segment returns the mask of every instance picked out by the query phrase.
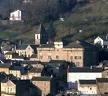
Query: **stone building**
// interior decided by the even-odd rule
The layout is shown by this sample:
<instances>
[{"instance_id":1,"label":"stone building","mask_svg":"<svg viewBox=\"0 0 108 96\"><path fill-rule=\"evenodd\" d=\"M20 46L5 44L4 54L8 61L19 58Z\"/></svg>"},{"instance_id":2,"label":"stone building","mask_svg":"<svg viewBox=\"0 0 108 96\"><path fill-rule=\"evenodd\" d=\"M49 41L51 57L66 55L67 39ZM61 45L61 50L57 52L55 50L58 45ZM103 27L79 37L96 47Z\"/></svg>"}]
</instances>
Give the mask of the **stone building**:
<instances>
[{"instance_id":1,"label":"stone building","mask_svg":"<svg viewBox=\"0 0 108 96\"><path fill-rule=\"evenodd\" d=\"M30 81L28 80L15 80L3 79L0 83L0 95L3 96L30 96L30 90L29 92L30 86Z\"/></svg>"},{"instance_id":2,"label":"stone building","mask_svg":"<svg viewBox=\"0 0 108 96\"><path fill-rule=\"evenodd\" d=\"M28 73L28 78L31 79L34 77L41 77L41 74L42 70L40 69L35 68L31 68Z\"/></svg>"},{"instance_id":3,"label":"stone building","mask_svg":"<svg viewBox=\"0 0 108 96\"><path fill-rule=\"evenodd\" d=\"M81 80L96 80L96 78L102 78L102 71L104 71L100 68L70 68L69 70L68 68L67 74L67 78L68 88L72 88L77 89L78 87L78 81Z\"/></svg>"},{"instance_id":4,"label":"stone building","mask_svg":"<svg viewBox=\"0 0 108 96\"><path fill-rule=\"evenodd\" d=\"M98 94L100 94L102 96L103 94L108 94L108 78L97 78L96 80L97 84L97 88ZM106 95L106 96L107 96L108 95Z\"/></svg>"},{"instance_id":5,"label":"stone building","mask_svg":"<svg viewBox=\"0 0 108 96\"><path fill-rule=\"evenodd\" d=\"M35 43L36 45L45 44L48 42L48 36L46 31L43 25L41 23L39 27L36 31L35 34Z\"/></svg>"},{"instance_id":6,"label":"stone building","mask_svg":"<svg viewBox=\"0 0 108 96\"><path fill-rule=\"evenodd\" d=\"M89 95L92 96L90 95L95 96L97 95L97 91L96 80L79 80L78 85L78 91L80 91L80 94L83 95Z\"/></svg>"},{"instance_id":7,"label":"stone building","mask_svg":"<svg viewBox=\"0 0 108 96\"><path fill-rule=\"evenodd\" d=\"M20 57L22 55L27 57L31 57L32 54L36 53L36 49L37 45L19 45L16 49L16 53L18 53Z\"/></svg>"},{"instance_id":8,"label":"stone building","mask_svg":"<svg viewBox=\"0 0 108 96\"><path fill-rule=\"evenodd\" d=\"M11 65L7 64L0 64L0 72L5 72L3 73L9 74L9 69Z\"/></svg>"},{"instance_id":9,"label":"stone building","mask_svg":"<svg viewBox=\"0 0 108 96\"><path fill-rule=\"evenodd\" d=\"M51 93L51 86L52 88L51 82L51 78L49 77L33 77L32 79L32 83L40 89L42 94L41 95L41 96L45 96Z\"/></svg>"},{"instance_id":10,"label":"stone building","mask_svg":"<svg viewBox=\"0 0 108 96\"><path fill-rule=\"evenodd\" d=\"M68 46L63 46L63 43L61 42L54 42L54 44L41 45L41 46L37 48L37 56L38 60L42 61L43 62L49 62L51 60L65 60L69 62L73 63L78 67L89 66L97 64L98 60L98 56L96 48L92 45L86 42L82 41L76 41L78 42L73 42L67 45Z\"/></svg>"}]
</instances>

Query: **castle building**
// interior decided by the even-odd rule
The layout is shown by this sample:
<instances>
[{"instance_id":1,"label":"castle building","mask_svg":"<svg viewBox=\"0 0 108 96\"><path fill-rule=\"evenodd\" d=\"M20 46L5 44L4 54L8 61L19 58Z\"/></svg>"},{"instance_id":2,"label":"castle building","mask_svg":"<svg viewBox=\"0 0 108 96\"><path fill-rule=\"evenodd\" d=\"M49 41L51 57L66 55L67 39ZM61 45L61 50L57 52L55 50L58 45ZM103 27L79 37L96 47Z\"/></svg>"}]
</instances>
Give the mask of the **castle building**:
<instances>
[{"instance_id":1,"label":"castle building","mask_svg":"<svg viewBox=\"0 0 108 96\"><path fill-rule=\"evenodd\" d=\"M90 66L96 64L98 60L97 58L98 56L97 52L94 46L86 42L82 41L76 41L78 42L73 42L66 46L65 45L64 47L62 42L54 42L54 45L49 44L43 45L41 45L41 46L37 48L37 57L40 61L45 62L49 62L51 60L64 60L75 64L75 66L79 67Z\"/></svg>"}]
</instances>

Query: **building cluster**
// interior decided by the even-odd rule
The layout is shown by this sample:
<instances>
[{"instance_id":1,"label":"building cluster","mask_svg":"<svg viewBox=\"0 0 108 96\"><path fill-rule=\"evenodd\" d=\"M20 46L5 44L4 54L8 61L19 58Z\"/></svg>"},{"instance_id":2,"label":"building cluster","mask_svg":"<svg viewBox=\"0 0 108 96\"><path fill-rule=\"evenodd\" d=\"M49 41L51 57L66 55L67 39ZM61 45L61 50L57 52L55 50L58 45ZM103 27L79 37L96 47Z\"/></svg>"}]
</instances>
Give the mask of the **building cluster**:
<instances>
[{"instance_id":1,"label":"building cluster","mask_svg":"<svg viewBox=\"0 0 108 96\"><path fill-rule=\"evenodd\" d=\"M4 44L1 44L0 62L0 95L3 96L63 96L61 95L68 96L73 95L75 94L83 96L87 95L94 96L101 96L104 94L108 94L108 60L104 60L103 62L99 64L98 53L98 48L95 46L85 41L76 41L65 45L64 42L60 41L53 42L49 43L48 40L48 36L46 31L43 25L41 24L35 33L35 44L15 44L11 42L8 46L6 42L8 41L4 41ZM108 43L104 43L100 44L99 40L103 42L100 38L101 37L97 37L94 41L95 45L97 43L101 45L102 47L107 48L108 48L108 46L106 46Z\"/></svg>"}]
</instances>

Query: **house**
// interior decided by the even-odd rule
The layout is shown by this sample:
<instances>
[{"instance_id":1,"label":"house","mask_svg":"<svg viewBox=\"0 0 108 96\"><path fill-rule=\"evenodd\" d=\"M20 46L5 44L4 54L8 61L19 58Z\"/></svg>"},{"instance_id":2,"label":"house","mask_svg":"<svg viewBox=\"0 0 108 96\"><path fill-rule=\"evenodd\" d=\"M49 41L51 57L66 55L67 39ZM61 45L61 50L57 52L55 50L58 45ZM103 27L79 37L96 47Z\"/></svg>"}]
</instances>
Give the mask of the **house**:
<instances>
[{"instance_id":1,"label":"house","mask_svg":"<svg viewBox=\"0 0 108 96\"><path fill-rule=\"evenodd\" d=\"M20 63L22 67L31 66L38 69L43 69L44 67L45 66L41 63L43 62L37 61L26 60L21 62Z\"/></svg>"},{"instance_id":2,"label":"house","mask_svg":"<svg viewBox=\"0 0 108 96\"><path fill-rule=\"evenodd\" d=\"M11 51L6 53L5 52L5 56L4 54L6 60L12 60L23 61L24 60L24 56L19 56L19 54L18 53L14 53Z\"/></svg>"},{"instance_id":3,"label":"house","mask_svg":"<svg viewBox=\"0 0 108 96\"><path fill-rule=\"evenodd\" d=\"M11 51L9 51L4 54L6 60L9 59L11 60L13 56L11 55L15 54Z\"/></svg>"},{"instance_id":4,"label":"house","mask_svg":"<svg viewBox=\"0 0 108 96\"><path fill-rule=\"evenodd\" d=\"M18 53L20 57L22 55L27 57L31 57L32 54L36 53L36 49L37 45L19 45L16 49L16 53Z\"/></svg>"},{"instance_id":5,"label":"house","mask_svg":"<svg viewBox=\"0 0 108 96\"><path fill-rule=\"evenodd\" d=\"M1 87L0 91L0 95L3 96L30 96L30 90L29 92L30 88L30 81L28 80L15 80L3 79L1 82L0 87Z\"/></svg>"},{"instance_id":6,"label":"house","mask_svg":"<svg viewBox=\"0 0 108 96\"><path fill-rule=\"evenodd\" d=\"M73 88L77 89L78 87L78 81L81 80L96 80L96 78L102 78L102 73L103 69L101 68L89 68L83 67L85 68L72 68L68 69L67 74L67 79L68 87L69 89Z\"/></svg>"},{"instance_id":7,"label":"house","mask_svg":"<svg viewBox=\"0 0 108 96\"><path fill-rule=\"evenodd\" d=\"M11 65L9 64L0 64L0 72L5 72L3 73L9 74L9 69Z\"/></svg>"},{"instance_id":8,"label":"house","mask_svg":"<svg viewBox=\"0 0 108 96\"><path fill-rule=\"evenodd\" d=\"M30 58L31 61L37 61L38 59L37 58L37 54L32 54Z\"/></svg>"},{"instance_id":9,"label":"house","mask_svg":"<svg viewBox=\"0 0 108 96\"><path fill-rule=\"evenodd\" d=\"M78 85L78 90L80 93L80 95L86 95L93 96L97 95L97 89L96 80L79 80Z\"/></svg>"},{"instance_id":10,"label":"house","mask_svg":"<svg viewBox=\"0 0 108 96\"><path fill-rule=\"evenodd\" d=\"M98 36L94 41L94 44L98 44L103 48L108 48L108 37L107 39L108 36L105 37L107 38L102 38Z\"/></svg>"},{"instance_id":11,"label":"house","mask_svg":"<svg viewBox=\"0 0 108 96\"><path fill-rule=\"evenodd\" d=\"M21 78L21 71L25 69L24 68L17 66L11 66L9 69L9 74L14 74L12 75L18 78Z\"/></svg>"},{"instance_id":12,"label":"house","mask_svg":"<svg viewBox=\"0 0 108 96\"><path fill-rule=\"evenodd\" d=\"M41 77L42 70L40 69L35 68L31 68L28 73L29 80L30 79L32 79L34 77Z\"/></svg>"},{"instance_id":13,"label":"house","mask_svg":"<svg viewBox=\"0 0 108 96\"><path fill-rule=\"evenodd\" d=\"M10 13L10 17L9 20L14 21L21 21L22 19L22 14L20 10L15 10L15 11Z\"/></svg>"},{"instance_id":14,"label":"house","mask_svg":"<svg viewBox=\"0 0 108 96\"><path fill-rule=\"evenodd\" d=\"M43 25L41 24L40 23L39 28L38 27L35 33L35 43L36 45L45 44L48 42L48 35Z\"/></svg>"},{"instance_id":15,"label":"house","mask_svg":"<svg viewBox=\"0 0 108 96\"><path fill-rule=\"evenodd\" d=\"M24 80L28 80L29 78L28 74L28 70L22 70L21 73L21 78L19 79Z\"/></svg>"},{"instance_id":16,"label":"house","mask_svg":"<svg viewBox=\"0 0 108 96\"><path fill-rule=\"evenodd\" d=\"M1 86L0 93L1 96L6 96L11 95L12 96L16 96L16 86L11 80L5 79L1 82L0 83L1 83L0 86Z\"/></svg>"},{"instance_id":17,"label":"house","mask_svg":"<svg viewBox=\"0 0 108 96\"><path fill-rule=\"evenodd\" d=\"M54 42L54 44L50 44L42 45L37 48L37 57L39 61L45 62L49 62L51 60L63 60L76 64L74 65L78 67L89 66L97 64L98 60L98 56L96 48L91 44L87 42L83 41L75 41L77 42L73 42L65 46L63 46L63 42Z\"/></svg>"},{"instance_id":18,"label":"house","mask_svg":"<svg viewBox=\"0 0 108 96\"><path fill-rule=\"evenodd\" d=\"M106 96L108 95L108 78L97 78L96 80L97 84L97 88L98 94L102 96L104 94L106 94Z\"/></svg>"},{"instance_id":19,"label":"house","mask_svg":"<svg viewBox=\"0 0 108 96\"><path fill-rule=\"evenodd\" d=\"M43 77L33 77L32 79L32 83L40 89L42 93L41 96L45 96L51 93L51 86L52 88L51 78L49 77L45 77L41 76Z\"/></svg>"}]
</instances>

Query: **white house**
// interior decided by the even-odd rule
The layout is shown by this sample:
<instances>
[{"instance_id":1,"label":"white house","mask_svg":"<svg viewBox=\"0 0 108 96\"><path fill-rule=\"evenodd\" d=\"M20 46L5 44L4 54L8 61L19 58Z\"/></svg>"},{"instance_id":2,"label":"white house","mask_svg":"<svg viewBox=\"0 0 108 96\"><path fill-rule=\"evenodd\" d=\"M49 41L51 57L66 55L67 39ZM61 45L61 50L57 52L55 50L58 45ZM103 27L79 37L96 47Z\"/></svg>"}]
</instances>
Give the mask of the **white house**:
<instances>
[{"instance_id":1,"label":"white house","mask_svg":"<svg viewBox=\"0 0 108 96\"><path fill-rule=\"evenodd\" d=\"M10 20L13 21L21 21L22 19L22 15L20 10L16 10L16 11L10 13Z\"/></svg>"},{"instance_id":2,"label":"white house","mask_svg":"<svg viewBox=\"0 0 108 96\"><path fill-rule=\"evenodd\" d=\"M108 48L108 40L107 35L105 39L102 39L102 38L98 36L94 41L94 44L98 44L102 46L102 48Z\"/></svg>"},{"instance_id":3,"label":"white house","mask_svg":"<svg viewBox=\"0 0 108 96\"><path fill-rule=\"evenodd\" d=\"M79 91L81 95L86 95L91 96L92 95L93 96L97 94L98 94L97 89L96 80L79 80L78 85L78 91Z\"/></svg>"},{"instance_id":4,"label":"white house","mask_svg":"<svg viewBox=\"0 0 108 96\"><path fill-rule=\"evenodd\" d=\"M78 85L78 81L81 80L96 80L96 78L102 78L102 69L100 68L70 68L72 69L68 69L67 74L67 81L69 90L71 88L76 88L77 90Z\"/></svg>"}]
</instances>

